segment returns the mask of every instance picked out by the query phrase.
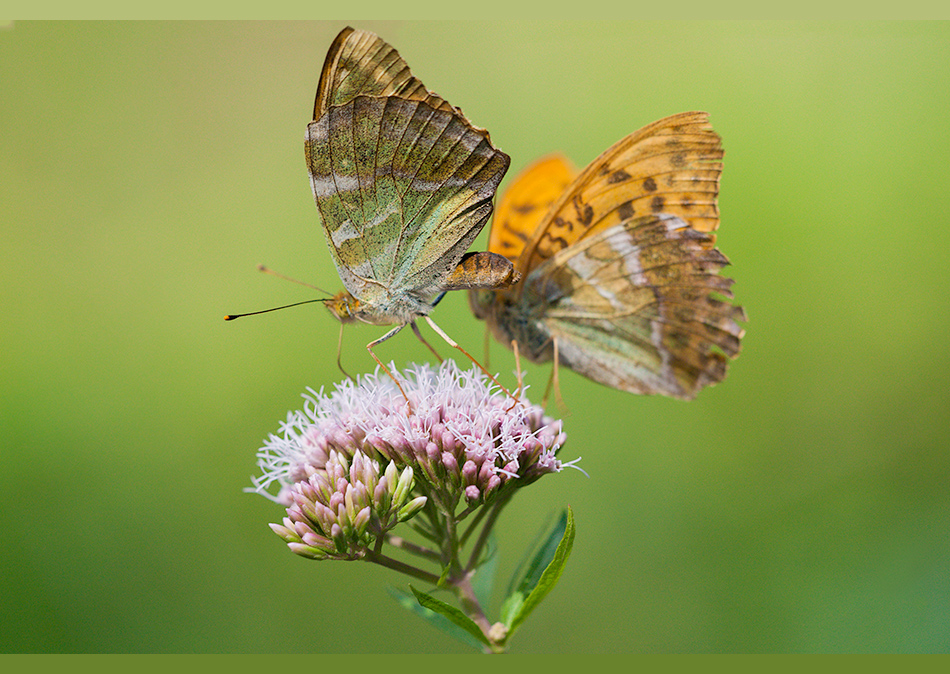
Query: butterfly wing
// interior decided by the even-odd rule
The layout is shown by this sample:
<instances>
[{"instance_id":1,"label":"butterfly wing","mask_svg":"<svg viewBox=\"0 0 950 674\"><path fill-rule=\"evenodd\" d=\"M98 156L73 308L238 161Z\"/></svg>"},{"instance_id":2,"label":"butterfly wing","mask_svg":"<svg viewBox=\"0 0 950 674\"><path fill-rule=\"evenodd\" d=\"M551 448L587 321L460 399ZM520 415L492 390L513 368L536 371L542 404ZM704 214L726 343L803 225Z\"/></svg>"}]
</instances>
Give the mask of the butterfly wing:
<instances>
[{"instance_id":1,"label":"butterfly wing","mask_svg":"<svg viewBox=\"0 0 950 674\"><path fill-rule=\"evenodd\" d=\"M433 92L429 91L419 79L413 76L406 62L393 47L372 32L347 27L340 32L329 49L322 69L315 100L313 120L317 120L331 107L345 104L358 96L386 97L391 96L424 102L431 108L461 115L461 111ZM474 126L462 117L466 125L480 132L485 130Z\"/></svg>"},{"instance_id":2,"label":"butterfly wing","mask_svg":"<svg viewBox=\"0 0 950 674\"><path fill-rule=\"evenodd\" d=\"M496 207L489 238L489 251L503 255L512 260L516 260L551 207L562 195L571 183L577 172L565 157L555 154L540 159L522 171L508 187Z\"/></svg>"},{"instance_id":3,"label":"butterfly wing","mask_svg":"<svg viewBox=\"0 0 950 674\"><path fill-rule=\"evenodd\" d=\"M643 394L661 394L689 400L702 388L724 379L727 359L737 355L743 331L736 322L746 320L743 309L713 297L713 292L730 299L732 281L717 274L729 262L713 245L712 235L692 229L678 216L663 214L633 218L594 234L552 256L526 278L522 302L539 316L537 325L550 340L557 339L560 363L594 380L622 390Z\"/></svg>"},{"instance_id":4,"label":"butterfly wing","mask_svg":"<svg viewBox=\"0 0 950 674\"><path fill-rule=\"evenodd\" d=\"M687 112L665 118L647 126L621 140L592 162L562 195L529 240L515 267L525 275L559 251L586 237L638 216L662 213L676 215L696 231L713 232L719 225L717 199L723 152L719 136L712 130L705 112Z\"/></svg>"},{"instance_id":5,"label":"butterfly wing","mask_svg":"<svg viewBox=\"0 0 950 674\"><path fill-rule=\"evenodd\" d=\"M308 126L305 148L312 187L334 261L346 288L357 300L375 308L380 317L397 320L418 312L419 303L438 290L441 281L453 270L490 215L494 193L509 164L508 156L491 145L486 134L473 130L459 114L430 107L426 102L395 97L356 97L341 105L334 105Z\"/></svg>"}]
</instances>

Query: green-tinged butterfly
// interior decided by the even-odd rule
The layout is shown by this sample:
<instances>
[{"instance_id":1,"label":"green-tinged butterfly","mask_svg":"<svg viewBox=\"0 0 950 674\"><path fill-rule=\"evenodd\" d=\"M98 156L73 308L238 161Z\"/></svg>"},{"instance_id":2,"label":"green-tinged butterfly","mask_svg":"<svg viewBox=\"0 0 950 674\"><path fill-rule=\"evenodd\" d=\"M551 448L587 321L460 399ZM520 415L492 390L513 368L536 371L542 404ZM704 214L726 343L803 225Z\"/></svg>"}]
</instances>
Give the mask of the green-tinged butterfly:
<instances>
[{"instance_id":1,"label":"green-tinged butterfly","mask_svg":"<svg viewBox=\"0 0 950 674\"><path fill-rule=\"evenodd\" d=\"M717 274L729 261L714 245L719 219L717 200L723 153L720 138L709 125L707 113L691 112L664 118L620 140L578 174L558 155L539 161L518 177L501 200L491 229L489 249L513 259L521 279L509 288L472 291L469 299L476 316L484 319L497 339L537 363L553 359L555 383L559 364L608 386L638 394L660 394L685 399L693 398L701 388L723 380L728 359L737 356L744 332L736 322L746 320L743 309L714 296L732 298L732 280Z\"/></svg>"},{"instance_id":2,"label":"green-tinged butterfly","mask_svg":"<svg viewBox=\"0 0 950 674\"><path fill-rule=\"evenodd\" d=\"M509 156L493 147L487 132L471 124L463 114L417 80L396 50L372 33L346 28L338 35L328 52L318 85L313 118L306 131L305 150L311 185L331 254L345 289L326 304L341 322L361 321L378 325L397 324L392 330L367 346L374 359L386 369L371 349L409 324L421 339L415 320L423 316L442 338L459 348L427 315L447 290L506 287L516 279L511 262L501 254L465 252L491 216L493 196L509 165Z\"/></svg>"}]
</instances>

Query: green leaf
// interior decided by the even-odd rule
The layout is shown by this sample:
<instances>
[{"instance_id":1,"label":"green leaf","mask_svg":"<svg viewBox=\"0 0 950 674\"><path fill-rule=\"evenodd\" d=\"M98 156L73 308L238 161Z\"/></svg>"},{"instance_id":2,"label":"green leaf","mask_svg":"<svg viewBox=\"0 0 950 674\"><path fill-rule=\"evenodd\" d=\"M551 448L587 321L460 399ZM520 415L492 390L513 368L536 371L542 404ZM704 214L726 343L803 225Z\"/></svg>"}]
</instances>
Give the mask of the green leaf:
<instances>
[{"instance_id":1,"label":"green leaf","mask_svg":"<svg viewBox=\"0 0 950 674\"><path fill-rule=\"evenodd\" d=\"M510 626L514 618L520 610L526 598L537 585L543 571L554 557L556 549L565 531L567 519L567 512L563 510L554 526L548 531L548 523L543 527L537 538L535 545L527 549L525 557L519 565L511 579L508 590L508 595L501 608L501 620L506 626ZM537 550L530 560L527 556L533 550Z\"/></svg>"},{"instance_id":2,"label":"green leaf","mask_svg":"<svg viewBox=\"0 0 950 674\"><path fill-rule=\"evenodd\" d=\"M500 611L501 619L502 623L509 627L517 614L520 610L524 603L525 595L520 592L513 592L504 601Z\"/></svg>"},{"instance_id":3,"label":"green leaf","mask_svg":"<svg viewBox=\"0 0 950 674\"><path fill-rule=\"evenodd\" d=\"M572 510L567 508L564 533L558 545L550 562L541 574L536 584L517 612L508 624L507 642L515 631L533 611L554 587L558 581L563 571L572 548L575 532L574 518ZM537 560L541 552L534 558Z\"/></svg>"},{"instance_id":4,"label":"green leaf","mask_svg":"<svg viewBox=\"0 0 950 674\"><path fill-rule=\"evenodd\" d=\"M461 628L484 644L491 647L491 643L472 619L467 616L460 610L425 593L417 590L410 584L409 586L414 595L421 606L442 615L457 626Z\"/></svg>"},{"instance_id":5,"label":"green leaf","mask_svg":"<svg viewBox=\"0 0 950 674\"><path fill-rule=\"evenodd\" d=\"M420 605L413 595L401 589L389 586L387 590L391 597L407 610L425 620L434 627L463 643L479 651L483 648L483 641L474 638L466 631L457 626L444 616Z\"/></svg>"},{"instance_id":6,"label":"green leaf","mask_svg":"<svg viewBox=\"0 0 950 674\"><path fill-rule=\"evenodd\" d=\"M520 591L525 597L532 591L537 584L543 571L554 557L555 551L565 531L567 519L567 512L563 511L557 521L542 542L536 542L534 546L537 550L530 562L523 560L513 575L508 588L509 595ZM545 525L535 541L540 541L549 525Z\"/></svg>"}]
</instances>

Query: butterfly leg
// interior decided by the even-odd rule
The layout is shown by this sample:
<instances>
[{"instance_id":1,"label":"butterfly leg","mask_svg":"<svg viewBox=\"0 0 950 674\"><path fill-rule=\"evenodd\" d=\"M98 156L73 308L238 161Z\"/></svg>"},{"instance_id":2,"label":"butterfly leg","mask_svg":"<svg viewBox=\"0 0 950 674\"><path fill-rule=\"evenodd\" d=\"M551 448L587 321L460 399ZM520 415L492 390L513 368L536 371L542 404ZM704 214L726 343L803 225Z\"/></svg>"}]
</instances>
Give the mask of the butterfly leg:
<instances>
[{"instance_id":1,"label":"butterfly leg","mask_svg":"<svg viewBox=\"0 0 950 674\"><path fill-rule=\"evenodd\" d=\"M470 361L481 369L483 373L504 391L506 395L517 400L497 379L457 343L448 336L428 315L424 317L432 329L444 339L449 345L463 353Z\"/></svg>"},{"instance_id":2,"label":"butterfly leg","mask_svg":"<svg viewBox=\"0 0 950 674\"><path fill-rule=\"evenodd\" d=\"M392 373L375 354L372 348L391 338L404 328L406 324L404 323L398 325L380 338L370 343L366 347L372 357L383 370L394 382L402 394L409 406L410 414L412 413L412 406L408 397L400 383Z\"/></svg>"},{"instance_id":3,"label":"butterfly leg","mask_svg":"<svg viewBox=\"0 0 950 674\"><path fill-rule=\"evenodd\" d=\"M554 387L555 402L558 408L567 412L568 408L562 397L559 380L559 354L557 337L553 337L553 373L552 375Z\"/></svg>"},{"instance_id":4,"label":"butterfly leg","mask_svg":"<svg viewBox=\"0 0 950 674\"><path fill-rule=\"evenodd\" d=\"M559 376L559 359L558 342L556 337L552 338L553 346L553 365L552 372L547 384L541 406L546 407L549 395L553 384L556 405L566 413L569 409L564 401L560 391Z\"/></svg>"},{"instance_id":5,"label":"butterfly leg","mask_svg":"<svg viewBox=\"0 0 950 674\"><path fill-rule=\"evenodd\" d=\"M438 353L424 338L421 333L415 321L411 321L410 325L413 331L416 336L430 351L441 364L443 361L442 357Z\"/></svg>"},{"instance_id":6,"label":"butterfly leg","mask_svg":"<svg viewBox=\"0 0 950 674\"><path fill-rule=\"evenodd\" d=\"M554 377L554 373L553 368L551 374L548 379L548 380L543 397L542 396L541 406L546 408L549 397L551 390Z\"/></svg>"},{"instance_id":7,"label":"butterfly leg","mask_svg":"<svg viewBox=\"0 0 950 674\"><path fill-rule=\"evenodd\" d=\"M337 359L337 364L339 369L344 375L349 380L353 381L355 379L342 367L342 353L343 333L344 323L341 322L338 344Z\"/></svg>"},{"instance_id":8,"label":"butterfly leg","mask_svg":"<svg viewBox=\"0 0 950 674\"><path fill-rule=\"evenodd\" d=\"M515 401L512 406L505 412L510 412L518 401L519 400L523 390L523 374L520 362L520 354L517 341L513 339L511 341L511 345L515 358L518 386L515 398Z\"/></svg>"},{"instance_id":9,"label":"butterfly leg","mask_svg":"<svg viewBox=\"0 0 950 674\"><path fill-rule=\"evenodd\" d=\"M511 343L515 359L518 384L518 394L520 395L523 389L523 373L520 361L520 353L517 341L513 339Z\"/></svg>"}]
</instances>

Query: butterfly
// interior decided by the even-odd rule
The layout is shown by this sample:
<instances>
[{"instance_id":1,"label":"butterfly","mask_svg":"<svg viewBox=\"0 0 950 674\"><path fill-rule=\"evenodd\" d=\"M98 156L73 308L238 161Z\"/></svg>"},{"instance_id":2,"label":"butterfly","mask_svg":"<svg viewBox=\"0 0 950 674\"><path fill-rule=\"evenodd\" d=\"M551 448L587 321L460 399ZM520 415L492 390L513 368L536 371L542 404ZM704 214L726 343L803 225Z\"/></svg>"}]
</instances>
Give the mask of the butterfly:
<instances>
[{"instance_id":1,"label":"butterfly","mask_svg":"<svg viewBox=\"0 0 950 674\"><path fill-rule=\"evenodd\" d=\"M330 251L345 289L325 304L342 323L357 321L396 327L366 347L378 364L388 372L372 349L408 325L425 344L415 321L422 316L451 345L460 349L427 315L448 290L504 287L516 280L512 263L500 253L465 253L491 216L495 192L510 164L509 156L492 145L488 132L471 124L463 114L416 79L395 49L373 33L346 28L336 37L327 54L318 85L312 122L306 127L305 154L312 188Z\"/></svg>"},{"instance_id":2,"label":"butterfly","mask_svg":"<svg viewBox=\"0 0 950 674\"><path fill-rule=\"evenodd\" d=\"M562 156L546 157L525 170L508 189L499 203L490 233L489 250L511 258L521 279L506 289L471 291L469 301L476 316L485 320L495 337L535 362L554 360L554 379L561 364L597 382L636 394L659 394L691 400L701 388L723 380L728 360L737 356L744 331L736 322L747 320L743 309L715 296L732 299L731 280L717 273L730 262L714 245L719 216L717 201L723 154L720 138L709 124L706 112L687 112L662 119L618 141L578 175Z\"/></svg>"}]
</instances>

